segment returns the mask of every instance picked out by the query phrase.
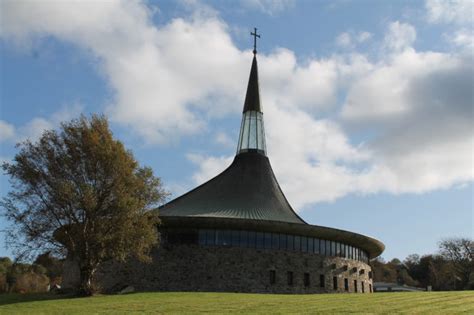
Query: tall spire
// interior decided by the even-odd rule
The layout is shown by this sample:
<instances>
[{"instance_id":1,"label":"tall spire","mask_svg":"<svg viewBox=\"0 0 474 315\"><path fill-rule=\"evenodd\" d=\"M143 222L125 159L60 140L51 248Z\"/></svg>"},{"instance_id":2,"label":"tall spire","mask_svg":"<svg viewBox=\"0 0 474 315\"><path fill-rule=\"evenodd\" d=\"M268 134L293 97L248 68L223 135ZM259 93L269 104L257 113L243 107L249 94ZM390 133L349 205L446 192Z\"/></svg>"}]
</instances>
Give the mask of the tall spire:
<instances>
[{"instance_id":1,"label":"tall spire","mask_svg":"<svg viewBox=\"0 0 474 315\"><path fill-rule=\"evenodd\" d=\"M260 102L259 88L258 73L258 69L256 56L257 52L256 47L256 38L261 36L257 34L257 30L255 27L253 32L251 34L254 38L254 48L253 53L254 55L251 68L246 95L243 110L243 114L237 152L237 154L253 151L266 155L266 148L263 117L263 114Z\"/></svg>"}]
</instances>

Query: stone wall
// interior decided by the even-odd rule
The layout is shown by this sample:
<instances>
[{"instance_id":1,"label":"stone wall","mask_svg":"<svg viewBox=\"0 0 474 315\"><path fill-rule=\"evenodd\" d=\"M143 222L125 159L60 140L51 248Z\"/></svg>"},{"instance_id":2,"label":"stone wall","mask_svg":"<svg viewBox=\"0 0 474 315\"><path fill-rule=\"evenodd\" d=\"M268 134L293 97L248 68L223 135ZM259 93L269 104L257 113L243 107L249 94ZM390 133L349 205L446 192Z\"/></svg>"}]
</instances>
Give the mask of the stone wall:
<instances>
[{"instance_id":1,"label":"stone wall","mask_svg":"<svg viewBox=\"0 0 474 315\"><path fill-rule=\"evenodd\" d=\"M357 291L362 293L362 282L366 293L370 291L368 284L372 285L372 279L369 279L370 266L362 262L336 257L326 257L315 254L277 250L227 247L201 247L197 245L168 245L152 252L153 262L149 264L130 262L126 264L113 263L106 266L98 273L96 281L105 292L113 292L129 285L140 291L204 291L227 292L284 293L355 292L354 280L357 280ZM69 286L75 285L73 279L78 277L74 275L74 265L70 260L65 276L65 283ZM293 272L293 285L288 285L288 272ZM275 273L275 283L270 284L270 273L273 269ZM309 285L304 285L304 273L309 273ZM320 287L320 275L324 275L325 282L324 287ZM337 289L333 290L333 277L337 278ZM344 290L344 278L348 279L348 291Z\"/></svg>"}]
</instances>

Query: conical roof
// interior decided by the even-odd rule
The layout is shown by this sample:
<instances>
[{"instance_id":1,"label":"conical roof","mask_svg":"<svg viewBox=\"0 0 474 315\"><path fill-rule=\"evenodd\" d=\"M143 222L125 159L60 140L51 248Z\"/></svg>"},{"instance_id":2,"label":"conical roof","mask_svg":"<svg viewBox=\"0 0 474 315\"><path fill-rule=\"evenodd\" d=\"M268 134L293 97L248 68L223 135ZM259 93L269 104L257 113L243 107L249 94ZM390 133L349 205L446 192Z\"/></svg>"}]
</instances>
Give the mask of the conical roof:
<instances>
[{"instance_id":1,"label":"conical roof","mask_svg":"<svg viewBox=\"0 0 474 315\"><path fill-rule=\"evenodd\" d=\"M231 165L224 171L212 179L187 193L166 204L160 208L160 215L166 217L213 217L275 221L306 224L293 210L284 195L275 177L269 161L265 154L263 123L263 116L261 111L258 78L258 73L256 56L254 54L243 111L243 119L237 153Z\"/></svg>"},{"instance_id":2,"label":"conical roof","mask_svg":"<svg viewBox=\"0 0 474 315\"><path fill-rule=\"evenodd\" d=\"M257 152L245 152L237 155L231 165L223 172L207 182L163 206L160 210L160 216L178 216L213 217L277 221L293 223L305 223L293 210L284 195L274 175L268 158Z\"/></svg>"}]
</instances>

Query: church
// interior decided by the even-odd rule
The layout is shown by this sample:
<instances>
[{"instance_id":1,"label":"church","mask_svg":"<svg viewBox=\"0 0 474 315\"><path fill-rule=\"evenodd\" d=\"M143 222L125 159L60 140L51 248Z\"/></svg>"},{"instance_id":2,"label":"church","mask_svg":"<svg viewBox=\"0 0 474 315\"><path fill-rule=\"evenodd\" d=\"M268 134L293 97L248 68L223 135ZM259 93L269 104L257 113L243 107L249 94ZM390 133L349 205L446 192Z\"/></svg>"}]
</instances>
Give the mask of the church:
<instances>
[{"instance_id":1,"label":"church","mask_svg":"<svg viewBox=\"0 0 474 315\"><path fill-rule=\"evenodd\" d=\"M131 286L140 291L198 291L272 293L317 293L333 292L373 293L372 273L369 260L379 256L384 251L384 244L373 238L352 232L306 223L292 208L279 185L271 166L266 150L264 116L260 99L256 43L257 34L255 28L253 57L243 109L241 126L235 158L229 167L212 179L157 209L162 222L159 228L161 235L161 245L152 252L153 261L149 264L134 262L114 265L104 269L97 277L101 287L106 291L112 292L125 286ZM72 279L66 280L71 284Z\"/></svg>"}]
</instances>

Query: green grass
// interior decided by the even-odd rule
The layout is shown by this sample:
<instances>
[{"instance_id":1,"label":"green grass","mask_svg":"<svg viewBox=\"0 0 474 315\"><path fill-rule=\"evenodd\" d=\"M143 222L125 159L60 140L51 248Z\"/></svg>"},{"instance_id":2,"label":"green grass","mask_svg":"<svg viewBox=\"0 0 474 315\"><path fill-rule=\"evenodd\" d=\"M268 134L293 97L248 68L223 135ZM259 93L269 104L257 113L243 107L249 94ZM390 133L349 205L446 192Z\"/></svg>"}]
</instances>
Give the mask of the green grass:
<instances>
[{"instance_id":1,"label":"green grass","mask_svg":"<svg viewBox=\"0 0 474 315\"><path fill-rule=\"evenodd\" d=\"M0 295L0 314L117 314L130 313L181 314L212 313L225 314L246 313L271 314L363 313L390 314L396 313L417 314L474 314L474 291L464 291L462 292L421 292L399 293L351 294L282 295L258 294L216 293L139 293L123 295L105 295L86 298L66 298L58 296L43 294L20 295L12 294Z\"/></svg>"}]
</instances>

